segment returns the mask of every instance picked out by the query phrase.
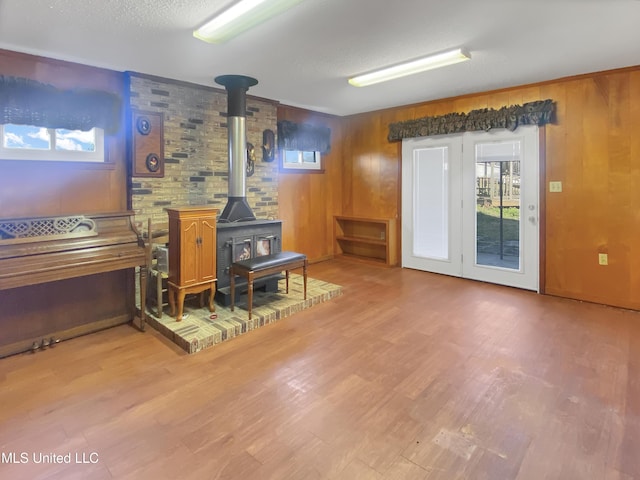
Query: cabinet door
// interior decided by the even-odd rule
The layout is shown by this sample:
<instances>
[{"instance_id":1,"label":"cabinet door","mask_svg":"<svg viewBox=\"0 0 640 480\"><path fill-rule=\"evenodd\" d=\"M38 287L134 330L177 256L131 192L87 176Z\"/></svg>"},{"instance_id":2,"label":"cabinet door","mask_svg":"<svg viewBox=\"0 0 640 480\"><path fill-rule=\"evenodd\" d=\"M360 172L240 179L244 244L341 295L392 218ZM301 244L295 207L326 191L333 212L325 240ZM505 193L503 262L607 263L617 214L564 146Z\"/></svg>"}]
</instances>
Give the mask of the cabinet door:
<instances>
[{"instance_id":1,"label":"cabinet door","mask_svg":"<svg viewBox=\"0 0 640 480\"><path fill-rule=\"evenodd\" d=\"M200 257L199 261L201 270L200 271L200 281L210 281L216 279L216 230L215 217L211 218L205 218L201 221L200 228L201 228L200 235L201 241L199 245L198 252Z\"/></svg>"},{"instance_id":2,"label":"cabinet door","mask_svg":"<svg viewBox=\"0 0 640 480\"><path fill-rule=\"evenodd\" d=\"M198 240L199 236L199 220L182 220L181 225L180 258L181 265L180 272L181 277L179 280L180 285L185 286L197 283L199 282L199 268L198 264L199 244Z\"/></svg>"}]
</instances>

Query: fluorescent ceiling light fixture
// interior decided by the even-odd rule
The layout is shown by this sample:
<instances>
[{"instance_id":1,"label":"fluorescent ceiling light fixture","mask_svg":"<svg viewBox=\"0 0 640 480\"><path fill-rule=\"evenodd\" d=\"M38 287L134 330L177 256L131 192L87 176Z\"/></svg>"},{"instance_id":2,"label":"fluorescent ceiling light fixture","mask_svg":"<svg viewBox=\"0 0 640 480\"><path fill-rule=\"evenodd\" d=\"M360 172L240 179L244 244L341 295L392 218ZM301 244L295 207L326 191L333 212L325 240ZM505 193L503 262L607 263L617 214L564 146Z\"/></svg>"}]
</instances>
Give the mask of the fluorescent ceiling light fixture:
<instances>
[{"instance_id":1,"label":"fluorescent ceiling light fixture","mask_svg":"<svg viewBox=\"0 0 640 480\"><path fill-rule=\"evenodd\" d=\"M468 52L461 48L457 49L448 51L417 59L353 77L348 80L351 85L358 87L362 87L406 76L433 69L450 65L471 59Z\"/></svg>"},{"instance_id":2,"label":"fluorescent ceiling light fixture","mask_svg":"<svg viewBox=\"0 0 640 480\"><path fill-rule=\"evenodd\" d=\"M221 12L192 33L195 37L206 42L213 43L221 43L295 5L304 0L240 0Z\"/></svg>"}]
</instances>

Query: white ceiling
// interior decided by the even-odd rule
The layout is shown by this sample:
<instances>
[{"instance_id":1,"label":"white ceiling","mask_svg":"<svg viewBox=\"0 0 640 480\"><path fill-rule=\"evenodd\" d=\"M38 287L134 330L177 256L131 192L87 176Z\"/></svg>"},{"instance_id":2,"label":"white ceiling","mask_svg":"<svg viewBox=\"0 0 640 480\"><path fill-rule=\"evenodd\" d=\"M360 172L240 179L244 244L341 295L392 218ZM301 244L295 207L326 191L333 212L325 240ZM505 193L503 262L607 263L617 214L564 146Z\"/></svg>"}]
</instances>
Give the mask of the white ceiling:
<instances>
[{"instance_id":1,"label":"white ceiling","mask_svg":"<svg viewBox=\"0 0 640 480\"><path fill-rule=\"evenodd\" d=\"M0 0L0 48L52 57L120 71L127 70L216 87L213 77L223 74L242 74L256 77L260 83L249 90L249 94L339 116L429 100L640 64L640 0L305 0L290 10L221 45L208 44L192 37L192 31L212 15L235 0ZM347 84L347 77L383 66L460 46L470 50L472 61L360 89Z\"/></svg>"}]
</instances>

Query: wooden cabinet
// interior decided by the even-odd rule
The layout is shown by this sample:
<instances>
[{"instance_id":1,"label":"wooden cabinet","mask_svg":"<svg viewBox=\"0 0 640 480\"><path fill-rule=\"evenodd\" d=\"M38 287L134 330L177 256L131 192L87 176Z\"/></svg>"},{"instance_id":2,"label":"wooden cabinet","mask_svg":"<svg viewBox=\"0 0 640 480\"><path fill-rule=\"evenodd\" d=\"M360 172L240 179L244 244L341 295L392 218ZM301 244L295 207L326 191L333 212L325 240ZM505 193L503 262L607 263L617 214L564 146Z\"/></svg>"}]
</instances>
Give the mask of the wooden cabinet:
<instances>
[{"instance_id":1,"label":"wooden cabinet","mask_svg":"<svg viewBox=\"0 0 640 480\"><path fill-rule=\"evenodd\" d=\"M209 311L215 311L213 300L216 288L216 219L217 209L208 207L182 207L184 208L167 209L169 220L169 271L168 280L171 315L175 314L178 321L182 320L184 297L189 293L203 293L210 289L209 300Z\"/></svg>"},{"instance_id":2,"label":"wooden cabinet","mask_svg":"<svg viewBox=\"0 0 640 480\"><path fill-rule=\"evenodd\" d=\"M397 236L395 219L386 219L348 216L334 216L336 247L336 253L353 258L380 263L389 266L395 266L397 262Z\"/></svg>"}]
</instances>

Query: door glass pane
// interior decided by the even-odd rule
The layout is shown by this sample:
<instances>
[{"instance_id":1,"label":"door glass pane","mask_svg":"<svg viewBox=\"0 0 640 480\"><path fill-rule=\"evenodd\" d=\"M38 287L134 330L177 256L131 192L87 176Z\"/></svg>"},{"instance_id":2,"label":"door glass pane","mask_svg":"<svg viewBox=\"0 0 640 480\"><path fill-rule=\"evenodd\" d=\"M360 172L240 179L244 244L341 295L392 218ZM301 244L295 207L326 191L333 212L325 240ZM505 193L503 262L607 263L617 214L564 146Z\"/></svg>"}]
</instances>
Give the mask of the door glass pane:
<instances>
[{"instance_id":1,"label":"door glass pane","mask_svg":"<svg viewBox=\"0 0 640 480\"><path fill-rule=\"evenodd\" d=\"M478 265L520 270L521 261L520 216L521 205L520 194L520 181L521 141L508 141L476 144L475 154L476 160L476 264Z\"/></svg>"},{"instance_id":2,"label":"door glass pane","mask_svg":"<svg viewBox=\"0 0 640 480\"><path fill-rule=\"evenodd\" d=\"M414 208L414 225L413 254L419 257L428 258L449 259L449 227L448 223L449 213L449 188L448 147L437 147L414 150L413 174Z\"/></svg>"}]
</instances>

